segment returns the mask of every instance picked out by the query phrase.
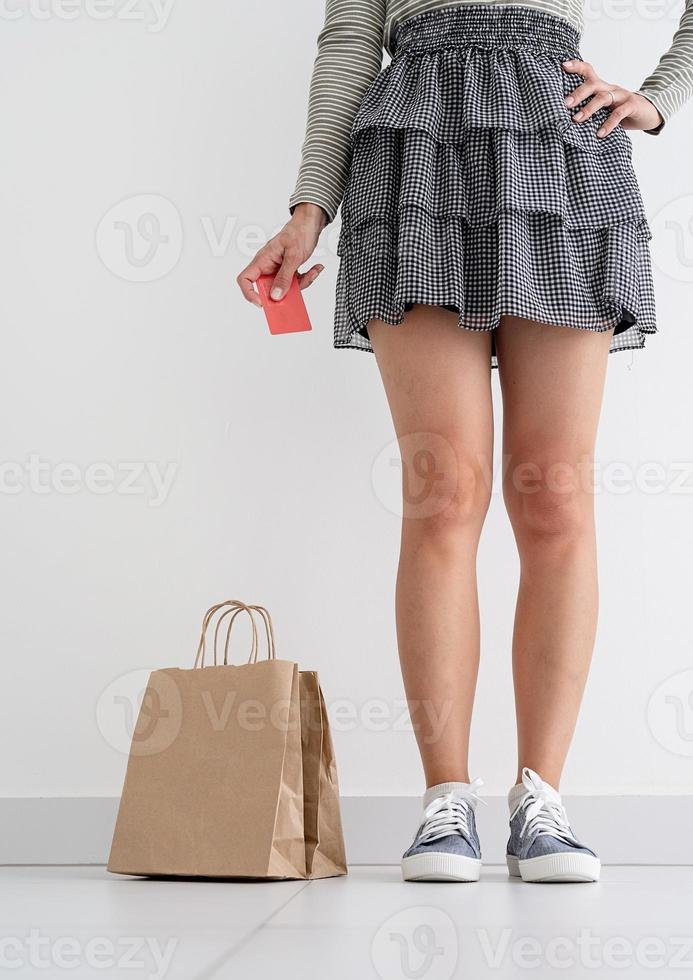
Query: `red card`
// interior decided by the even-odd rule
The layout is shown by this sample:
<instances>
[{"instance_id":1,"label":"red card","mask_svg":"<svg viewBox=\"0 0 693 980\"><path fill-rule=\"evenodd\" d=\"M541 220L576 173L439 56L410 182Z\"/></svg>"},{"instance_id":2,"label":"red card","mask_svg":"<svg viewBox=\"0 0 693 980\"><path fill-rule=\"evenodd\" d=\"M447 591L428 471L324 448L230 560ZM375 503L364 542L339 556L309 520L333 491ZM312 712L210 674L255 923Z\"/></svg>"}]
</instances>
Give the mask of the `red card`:
<instances>
[{"instance_id":1,"label":"red card","mask_svg":"<svg viewBox=\"0 0 693 980\"><path fill-rule=\"evenodd\" d=\"M293 277L290 288L282 299L278 301L271 299L270 292L275 275L261 275L256 282L259 294L267 319L271 335L308 331L312 329L297 277Z\"/></svg>"}]
</instances>

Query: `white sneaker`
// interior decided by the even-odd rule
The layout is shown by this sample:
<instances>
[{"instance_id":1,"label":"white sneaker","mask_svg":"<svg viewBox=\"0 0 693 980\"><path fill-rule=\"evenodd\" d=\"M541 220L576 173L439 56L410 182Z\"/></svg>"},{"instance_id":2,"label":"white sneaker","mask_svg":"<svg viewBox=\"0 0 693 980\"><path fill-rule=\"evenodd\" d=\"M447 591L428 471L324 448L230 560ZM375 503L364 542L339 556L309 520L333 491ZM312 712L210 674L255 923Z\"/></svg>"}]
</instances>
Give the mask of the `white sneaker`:
<instances>
[{"instance_id":1,"label":"white sneaker","mask_svg":"<svg viewBox=\"0 0 693 980\"><path fill-rule=\"evenodd\" d=\"M475 823L475 808L480 799L478 793L483 781L478 779L471 783L451 783L439 784L428 789L424 797L424 818L417 832L413 843L403 856L401 863L403 880L408 881L440 881L473 882L479 879L481 868L481 851Z\"/></svg>"},{"instance_id":2,"label":"white sneaker","mask_svg":"<svg viewBox=\"0 0 693 980\"><path fill-rule=\"evenodd\" d=\"M595 882L599 880L601 867L599 858L594 851L579 842L572 831L559 792L526 767L522 775L522 782L511 789L508 797L510 810L510 838L508 842L506 859L510 875L520 877L527 882Z\"/></svg>"}]
</instances>

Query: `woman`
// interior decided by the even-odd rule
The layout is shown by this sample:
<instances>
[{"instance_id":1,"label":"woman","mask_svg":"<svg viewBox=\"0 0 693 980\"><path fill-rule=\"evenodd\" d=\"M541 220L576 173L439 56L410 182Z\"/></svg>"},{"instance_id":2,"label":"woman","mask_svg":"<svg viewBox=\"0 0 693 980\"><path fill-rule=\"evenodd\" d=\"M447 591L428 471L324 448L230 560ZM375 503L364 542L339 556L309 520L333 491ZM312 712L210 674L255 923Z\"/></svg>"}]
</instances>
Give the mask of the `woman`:
<instances>
[{"instance_id":1,"label":"woman","mask_svg":"<svg viewBox=\"0 0 693 980\"><path fill-rule=\"evenodd\" d=\"M480 780L469 782L467 751L479 653L475 555L489 501L493 430L490 367L499 367L503 406L504 496L522 562L512 649L520 764L510 793L509 872L527 881L596 881L601 870L598 856L574 837L558 789L590 662L596 627L597 595L593 495L589 477L609 351L638 348L656 328L648 245L650 235L632 165L628 128L657 133L693 90L693 0L689 1L671 47L637 93L604 81L578 51L582 15L577 0L534 0L530 3L448 3L437 0L328 0L311 87L308 125L298 183L290 200L291 220L237 278L246 300L259 303L253 284L260 274L276 274L272 295L279 300L343 200L334 345L375 352L399 440L405 476L433 460L432 490L424 502L405 496L396 602L399 653L409 704L429 703L414 725L427 784L422 822L401 863L405 880L478 880L482 858L474 818ZM297 277L303 289L313 282L323 268L317 264ZM393 60L380 72L383 45ZM446 719L441 735L434 723Z\"/></svg>"}]
</instances>

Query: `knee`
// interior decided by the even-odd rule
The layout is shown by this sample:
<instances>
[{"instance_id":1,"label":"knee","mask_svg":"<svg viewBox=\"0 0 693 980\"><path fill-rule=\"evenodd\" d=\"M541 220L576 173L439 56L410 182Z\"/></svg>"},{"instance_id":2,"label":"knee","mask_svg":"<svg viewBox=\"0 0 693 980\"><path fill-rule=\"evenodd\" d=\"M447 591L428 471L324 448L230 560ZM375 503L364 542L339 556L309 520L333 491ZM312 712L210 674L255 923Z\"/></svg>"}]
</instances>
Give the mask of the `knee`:
<instances>
[{"instance_id":1,"label":"knee","mask_svg":"<svg viewBox=\"0 0 693 980\"><path fill-rule=\"evenodd\" d=\"M440 546L453 545L460 537L478 536L489 506L491 489L482 468L471 462L463 462L456 465L455 478L451 480L444 479L432 488L424 508L405 508L404 534L414 535L420 540Z\"/></svg>"},{"instance_id":2,"label":"knee","mask_svg":"<svg viewBox=\"0 0 693 980\"><path fill-rule=\"evenodd\" d=\"M525 498L522 516L522 530L532 537L536 537L563 540L579 537L585 525L582 505L577 495L573 490L553 490L542 489Z\"/></svg>"},{"instance_id":3,"label":"knee","mask_svg":"<svg viewBox=\"0 0 693 980\"><path fill-rule=\"evenodd\" d=\"M578 468L563 466L559 476L552 465L544 466L534 463L535 480L522 484L512 483L506 486L506 499L509 515L520 547L530 547L535 543L542 547L570 544L590 532L592 524L593 502L592 494L581 485Z\"/></svg>"}]
</instances>

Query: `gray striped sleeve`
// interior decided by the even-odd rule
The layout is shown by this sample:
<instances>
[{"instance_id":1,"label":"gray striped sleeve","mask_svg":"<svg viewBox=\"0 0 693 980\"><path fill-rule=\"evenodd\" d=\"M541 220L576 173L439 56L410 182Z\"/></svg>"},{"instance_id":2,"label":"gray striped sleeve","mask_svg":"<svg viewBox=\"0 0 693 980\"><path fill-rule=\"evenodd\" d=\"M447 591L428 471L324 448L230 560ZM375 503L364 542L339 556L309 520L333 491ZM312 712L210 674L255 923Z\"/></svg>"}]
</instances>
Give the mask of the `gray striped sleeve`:
<instances>
[{"instance_id":1,"label":"gray striped sleeve","mask_svg":"<svg viewBox=\"0 0 693 980\"><path fill-rule=\"evenodd\" d=\"M686 0L684 11L670 47L660 60L655 70L643 83L638 91L655 105L665 123L693 94L693 0ZM661 131L663 124L656 129L648 131L655 134Z\"/></svg>"},{"instance_id":2,"label":"gray striped sleeve","mask_svg":"<svg viewBox=\"0 0 693 980\"><path fill-rule=\"evenodd\" d=\"M306 134L302 149L301 165L296 186L289 200L290 210L303 201L321 205L331 222L335 217L344 191L350 159L350 133L352 124L363 95L381 69L383 57L383 33L385 17L385 0L327 0L324 26L318 37L318 50L311 81Z\"/></svg>"}]
</instances>

